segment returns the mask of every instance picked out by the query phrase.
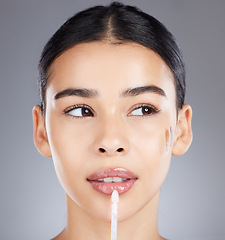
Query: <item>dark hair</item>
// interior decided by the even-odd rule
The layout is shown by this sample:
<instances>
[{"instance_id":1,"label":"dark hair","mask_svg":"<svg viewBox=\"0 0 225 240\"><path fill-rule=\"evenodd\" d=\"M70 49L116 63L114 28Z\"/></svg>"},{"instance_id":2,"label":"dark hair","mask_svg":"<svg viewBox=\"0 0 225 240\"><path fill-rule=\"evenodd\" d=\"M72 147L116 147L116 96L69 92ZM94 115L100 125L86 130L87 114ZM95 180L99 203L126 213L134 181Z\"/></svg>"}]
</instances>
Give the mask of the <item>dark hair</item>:
<instances>
[{"instance_id":1,"label":"dark hair","mask_svg":"<svg viewBox=\"0 0 225 240\"><path fill-rule=\"evenodd\" d=\"M175 83L177 104L177 108L181 109L184 103L185 91L185 69L181 53L173 36L162 23L161 23L153 17L132 6L126 5L118 2L114 2L107 6L96 6L80 12L67 20L56 32L48 42L43 50L39 64L39 86L42 110L44 113L45 105L45 98L48 79L48 71L53 61L64 52L77 44L81 43L97 41L106 41L114 44L118 44L132 42L140 44L154 51L164 60L171 70L173 74Z\"/></svg>"}]
</instances>

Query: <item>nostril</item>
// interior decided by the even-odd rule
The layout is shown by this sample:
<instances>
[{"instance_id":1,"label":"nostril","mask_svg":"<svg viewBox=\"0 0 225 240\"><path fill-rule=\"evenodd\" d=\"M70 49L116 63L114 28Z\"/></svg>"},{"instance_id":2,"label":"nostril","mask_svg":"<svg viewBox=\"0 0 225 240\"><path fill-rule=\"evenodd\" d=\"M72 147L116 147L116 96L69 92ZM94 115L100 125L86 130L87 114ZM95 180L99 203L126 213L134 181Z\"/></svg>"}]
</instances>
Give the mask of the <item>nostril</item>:
<instances>
[{"instance_id":1,"label":"nostril","mask_svg":"<svg viewBox=\"0 0 225 240\"><path fill-rule=\"evenodd\" d=\"M117 152L121 152L125 149L122 148L119 148L118 147Z\"/></svg>"},{"instance_id":2,"label":"nostril","mask_svg":"<svg viewBox=\"0 0 225 240\"><path fill-rule=\"evenodd\" d=\"M103 148L99 148L99 151L103 153L107 151Z\"/></svg>"}]
</instances>

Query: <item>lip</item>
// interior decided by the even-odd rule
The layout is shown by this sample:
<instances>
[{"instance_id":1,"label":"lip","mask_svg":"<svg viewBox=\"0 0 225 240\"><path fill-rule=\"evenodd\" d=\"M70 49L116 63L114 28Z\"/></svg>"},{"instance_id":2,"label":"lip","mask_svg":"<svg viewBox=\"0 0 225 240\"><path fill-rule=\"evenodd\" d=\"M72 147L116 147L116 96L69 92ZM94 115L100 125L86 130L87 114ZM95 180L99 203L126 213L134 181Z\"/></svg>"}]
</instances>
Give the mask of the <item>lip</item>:
<instances>
[{"instance_id":1,"label":"lip","mask_svg":"<svg viewBox=\"0 0 225 240\"><path fill-rule=\"evenodd\" d=\"M111 195L114 190L117 190L119 194L125 193L131 189L138 178L135 174L123 168L109 168L107 169L102 169L96 172L88 177L87 180L95 190L99 192L107 195ZM120 177L118 178L128 179L123 182L101 182L97 180L105 178L109 178L111 177Z\"/></svg>"}]
</instances>

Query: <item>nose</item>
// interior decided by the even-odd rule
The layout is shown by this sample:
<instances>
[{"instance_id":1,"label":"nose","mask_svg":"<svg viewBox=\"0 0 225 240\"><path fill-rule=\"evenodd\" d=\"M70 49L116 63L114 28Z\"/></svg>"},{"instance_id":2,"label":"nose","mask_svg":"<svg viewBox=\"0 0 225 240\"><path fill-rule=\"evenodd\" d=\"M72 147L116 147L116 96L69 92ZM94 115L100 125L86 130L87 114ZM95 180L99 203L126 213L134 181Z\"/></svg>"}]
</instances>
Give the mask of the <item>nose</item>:
<instances>
[{"instance_id":1,"label":"nose","mask_svg":"<svg viewBox=\"0 0 225 240\"><path fill-rule=\"evenodd\" d=\"M114 120L114 122L111 118L111 120L106 120L100 124L99 125L98 129L96 129L96 137L94 143L94 149L95 153L101 156L110 156L123 155L129 152L129 144L125 126L120 122L117 121L119 120Z\"/></svg>"}]
</instances>

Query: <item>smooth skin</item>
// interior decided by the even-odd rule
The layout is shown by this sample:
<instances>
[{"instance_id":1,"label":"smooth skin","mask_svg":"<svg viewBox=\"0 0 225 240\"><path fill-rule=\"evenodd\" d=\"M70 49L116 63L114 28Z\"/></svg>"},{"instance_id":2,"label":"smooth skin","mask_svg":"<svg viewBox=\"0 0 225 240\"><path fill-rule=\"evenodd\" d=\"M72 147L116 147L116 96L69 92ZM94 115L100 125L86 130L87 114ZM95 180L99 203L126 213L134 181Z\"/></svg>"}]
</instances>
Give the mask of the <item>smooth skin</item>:
<instances>
[{"instance_id":1,"label":"smooth skin","mask_svg":"<svg viewBox=\"0 0 225 240\"><path fill-rule=\"evenodd\" d=\"M93 42L79 44L68 50L58 57L51 66L49 72L49 80L46 93L46 112L42 114L40 106L35 106L33 110L34 140L36 146L40 153L47 157L52 157L57 175L66 193L68 217L66 229L54 239L72 240L97 239L105 240L110 239L110 217L111 205L110 196L102 194L93 189L87 180L90 175L103 168L124 168L136 174L138 178L135 184L128 192L121 194L118 209L118 240L136 240L163 239L158 232L157 219L160 188L164 181L169 170L171 155L181 155L186 152L192 142L192 132L191 125L192 111L190 105L184 105L182 109L177 112L175 85L171 71L164 61L154 51L137 44L113 44L105 42ZM75 89L76 95L68 95L68 91L63 93L67 89ZM162 90L157 92L152 90L152 86Z\"/></svg>"}]
</instances>

